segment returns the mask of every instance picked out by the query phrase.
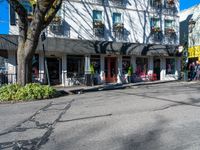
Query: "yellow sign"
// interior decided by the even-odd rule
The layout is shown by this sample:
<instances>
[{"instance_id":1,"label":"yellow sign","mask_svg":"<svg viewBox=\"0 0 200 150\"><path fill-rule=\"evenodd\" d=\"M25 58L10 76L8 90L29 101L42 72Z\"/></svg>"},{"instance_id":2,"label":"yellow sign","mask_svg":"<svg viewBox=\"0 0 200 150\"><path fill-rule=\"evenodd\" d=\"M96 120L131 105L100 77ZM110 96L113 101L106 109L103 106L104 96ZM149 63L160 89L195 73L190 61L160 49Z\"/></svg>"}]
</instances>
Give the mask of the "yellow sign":
<instances>
[{"instance_id":1,"label":"yellow sign","mask_svg":"<svg viewBox=\"0 0 200 150\"><path fill-rule=\"evenodd\" d=\"M191 58L196 57L200 57L200 46L196 46L188 48L188 57Z\"/></svg>"}]
</instances>

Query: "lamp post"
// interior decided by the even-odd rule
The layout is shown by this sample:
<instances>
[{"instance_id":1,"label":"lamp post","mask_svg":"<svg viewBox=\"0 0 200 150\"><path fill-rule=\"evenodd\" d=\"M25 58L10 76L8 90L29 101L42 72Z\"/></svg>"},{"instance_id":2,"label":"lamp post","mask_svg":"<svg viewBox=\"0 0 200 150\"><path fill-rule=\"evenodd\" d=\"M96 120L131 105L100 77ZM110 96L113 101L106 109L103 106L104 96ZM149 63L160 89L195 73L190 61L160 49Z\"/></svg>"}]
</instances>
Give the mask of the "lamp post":
<instances>
[{"instance_id":1,"label":"lamp post","mask_svg":"<svg viewBox=\"0 0 200 150\"><path fill-rule=\"evenodd\" d=\"M44 70L45 82L46 84L46 81L50 87L49 71L48 73L47 61L45 55L45 50L44 41L46 40L46 36L44 31L41 35L42 46L43 50L44 58ZM47 81L46 80L47 78Z\"/></svg>"}]
</instances>

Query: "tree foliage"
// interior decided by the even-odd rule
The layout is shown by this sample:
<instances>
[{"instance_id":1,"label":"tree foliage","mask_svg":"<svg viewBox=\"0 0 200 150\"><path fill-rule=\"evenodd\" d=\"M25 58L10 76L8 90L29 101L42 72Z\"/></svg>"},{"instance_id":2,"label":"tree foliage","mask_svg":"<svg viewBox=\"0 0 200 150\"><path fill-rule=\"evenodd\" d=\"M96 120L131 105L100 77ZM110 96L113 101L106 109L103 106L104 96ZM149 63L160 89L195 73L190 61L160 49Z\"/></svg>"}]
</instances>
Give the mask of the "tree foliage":
<instances>
[{"instance_id":1,"label":"tree foliage","mask_svg":"<svg viewBox=\"0 0 200 150\"><path fill-rule=\"evenodd\" d=\"M50 23L53 19L60 8L62 3L62 0L26 0L31 3L33 7L33 11L31 19L31 21L28 17L28 13L22 2L24 0L8 0L8 1L19 17L18 21L19 31L18 43L17 56L17 65L18 63L17 72L17 82L22 85L24 85L29 82L31 82L32 76L32 66L31 62L39 41L39 37L41 33Z\"/></svg>"}]
</instances>

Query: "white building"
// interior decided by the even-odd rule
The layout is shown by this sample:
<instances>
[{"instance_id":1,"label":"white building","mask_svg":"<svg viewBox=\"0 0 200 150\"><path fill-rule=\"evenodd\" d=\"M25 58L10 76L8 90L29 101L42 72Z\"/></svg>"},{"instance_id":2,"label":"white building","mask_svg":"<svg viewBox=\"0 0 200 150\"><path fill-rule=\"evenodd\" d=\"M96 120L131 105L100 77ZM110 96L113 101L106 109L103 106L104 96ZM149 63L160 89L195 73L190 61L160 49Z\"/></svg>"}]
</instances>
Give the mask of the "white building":
<instances>
[{"instance_id":1,"label":"white building","mask_svg":"<svg viewBox=\"0 0 200 150\"><path fill-rule=\"evenodd\" d=\"M194 62L198 60L200 61L200 4L199 4L187 9L180 12L180 44L184 45L185 42L188 42L188 53L189 63Z\"/></svg>"},{"instance_id":2,"label":"white building","mask_svg":"<svg viewBox=\"0 0 200 150\"><path fill-rule=\"evenodd\" d=\"M54 20L45 31L48 38L44 41L45 51L43 51L42 42L39 43L35 59L37 63L35 63L35 76L39 81L43 81L45 72L44 57L45 56L50 79L55 84L60 84L67 86L82 83L85 75L91 73L91 63L94 67L95 76L97 83L112 82L123 83L127 82L127 74L130 67L133 73L132 78L134 81L143 80L174 80L179 78L180 72L180 58L176 56L176 51L179 44L179 0L110 0L65 0L60 11ZM15 73L16 67L15 55L16 45L9 43L5 47L1 45L0 49L7 51L10 59L11 59L9 73ZM13 20L11 16L10 35L17 35L18 31L17 23ZM17 36L3 36L7 39L12 38L12 42L17 43ZM5 42L5 39L0 39L2 43Z\"/></svg>"}]
</instances>

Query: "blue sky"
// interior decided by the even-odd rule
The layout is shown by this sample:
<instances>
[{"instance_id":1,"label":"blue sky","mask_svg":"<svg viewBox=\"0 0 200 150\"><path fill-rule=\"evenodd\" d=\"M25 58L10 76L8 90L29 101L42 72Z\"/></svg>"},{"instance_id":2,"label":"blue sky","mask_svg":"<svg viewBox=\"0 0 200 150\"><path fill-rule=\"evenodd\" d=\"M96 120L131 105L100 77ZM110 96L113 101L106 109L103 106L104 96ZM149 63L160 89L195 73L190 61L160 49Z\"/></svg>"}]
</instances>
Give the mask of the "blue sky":
<instances>
[{"instance_id":1,"label":"blue sky","mask_svg":"<svg viewBox=\"0 0 200 150\"><path fill-rule=\"evenodd\" d=\"M200 3L200 0L180 0L180 4L181 2L180 7L181 10L186 9L192 6Z\"/></svg>"},{"instance_id":2,"label":"blue sky","mask_svg":"<svg viewBox=\"0 0 200 150\"><path fill-rule=\"evenodd\" d=\"M1 12L0 18L0 34L7 34L9 29L9 24L8 9L8 5L6 0L2 0L4 1L0 1L0 9L2 13L3 12L2 14Z\"/></svg>"}]
</instances>

